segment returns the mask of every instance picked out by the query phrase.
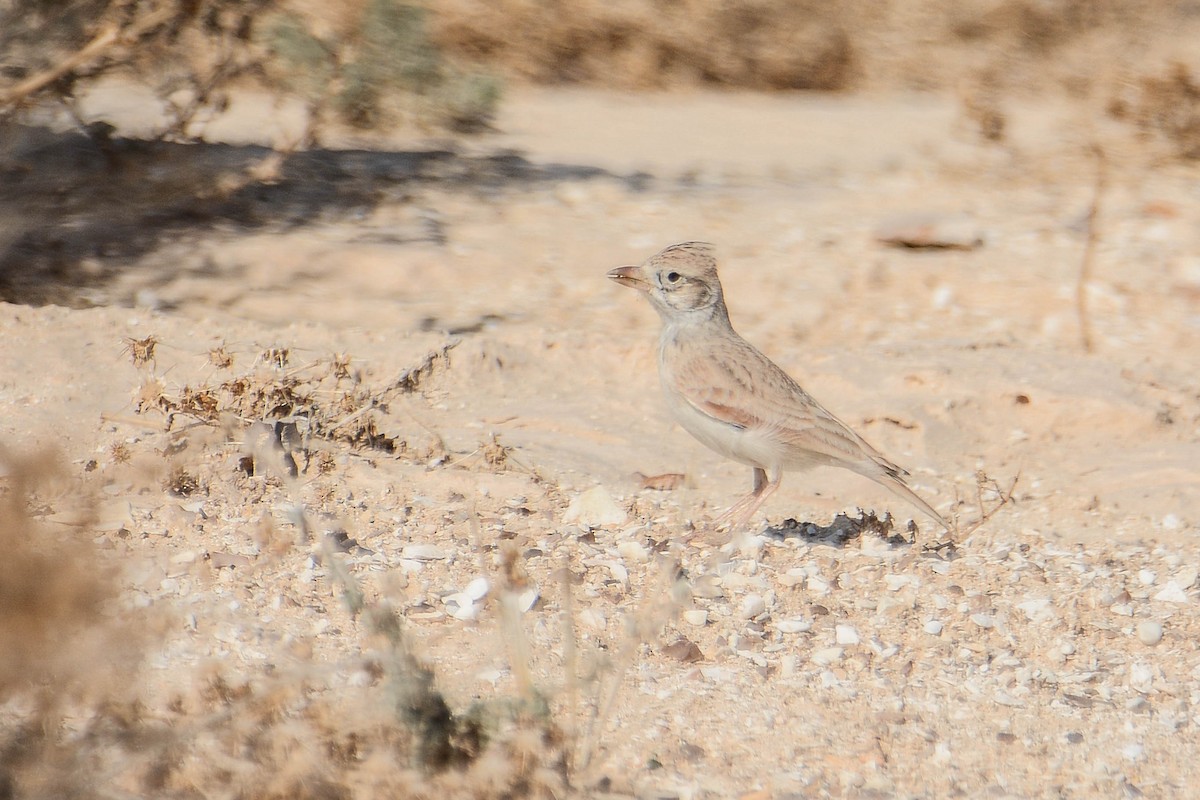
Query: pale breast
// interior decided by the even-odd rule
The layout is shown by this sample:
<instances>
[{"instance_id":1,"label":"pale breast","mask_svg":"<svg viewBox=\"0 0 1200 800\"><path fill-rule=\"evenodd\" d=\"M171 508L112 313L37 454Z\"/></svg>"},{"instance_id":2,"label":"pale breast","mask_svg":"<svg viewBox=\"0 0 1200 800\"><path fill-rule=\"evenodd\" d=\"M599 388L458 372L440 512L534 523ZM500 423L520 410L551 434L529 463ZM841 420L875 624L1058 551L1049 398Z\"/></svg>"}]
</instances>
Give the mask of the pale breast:
<instances>
[{"instance_id":1,"label":"pale breast","mask_svg":"<svg viewBox=\"0 0 1200 800\"><path fill-rule=\"evenodd\" d=\"M704 445L723 456L749 466L772 470L777 467L791 468L785 447L768 432L729 424L714 418L698 410L663 382L669 411L680 426Z\"/></svg>"}]
</instances>

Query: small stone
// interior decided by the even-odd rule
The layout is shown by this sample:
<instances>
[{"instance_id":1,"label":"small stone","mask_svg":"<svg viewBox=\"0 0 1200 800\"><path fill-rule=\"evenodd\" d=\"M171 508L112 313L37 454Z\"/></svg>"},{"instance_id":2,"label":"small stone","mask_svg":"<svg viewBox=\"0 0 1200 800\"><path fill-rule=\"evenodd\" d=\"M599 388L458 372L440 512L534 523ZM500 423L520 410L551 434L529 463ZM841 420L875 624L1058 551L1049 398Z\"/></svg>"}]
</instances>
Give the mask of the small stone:
<instances>
[{"instance_id":1,"label":"small stone","mask_svg":"<svg viewBox=\"0 0 1200 800\"><path fill-rule=\"evenodd\" d=\"M401 555L404 558L420 561L441 560L447 557L445 551L440 547L434 544L426 544L417 543L404 546Z\"/></svg>"},{"instance_id":2,"label":"small stone","mask_svg":"<svg viewBox=\"0 0 1200 800\"><path fill-rule=\"evenodd\" d=\"M1163 528L1169 530L1178 530L1183 527L1183 523L1180 517L1176 514L1172 513L1167 513L1162 519L1161 523Z\"/></svg>"},{"instance_id":3,"label":"small stone","mask_svg":"<svg viewBox=\"0 0 1200 800\"><path fill-rule=\"evenodd\" d=\"M698 598L707 599L716 599L724 597L725 593L716 575L709 574L700 576L693 581L691 587L693 596Z\"/></svg>"},{"instance_id":4,"label":"small stone","mask_svg":"<svg viewBox=\"0 0 1200 800\"><path fill-rule=\"evenodd\" d=\"M806 583L806 588L811 596L824 596L830 594L830 588L829 583L820 577L809 577Z\"/></svg>"},{"instance_id":5,"label":"small stone","mask_svg":"<svg viewBox=\"0 0 1200 800\"><path fill-rule=\"evenodd\" d=\"M1174 580L1169 580L1163 588L1153 596L1153 600L1160 602L1183 603L1188 603L1189 599L1183 588Z\"/></svg>"},{"instance_id":6,"label":"small stone","mask_svg":"<svg viewBox=\"0 0 1200 800\"><path fill-rule=\"evenodd\" d=\"M608 568L613 579L622 584L628 585L629 581L629 574L627 568L619 562L615 561L604 561L603 564Z\"/></svg>"},{"instance_id":7,"label":"small stone","mask_svg":"<svg viewBox=\"0 0 1200 800\"><path fill-rule=\"evenodd\" d=\"M704 656L698 645L688 639L681 637L674 642L663 647L661 652L666 656L685 663L692 663L704 660Z\"/></svg>"},{"instance_id":8,"label":"small stone","mask_svg":"<svg viewBox=\"0 0 1200 800\"><path fill-rule=\"evenodd\" d=\"M443 600L447 613L453 618L463 621L472 621L477 619L481 607L464 593L459 592L446 596Z\"/></svg>"},{"instance_id":9,"label":"small stone","mask_svg":"<svg viewBox=\"0 0 1200 800\"><path fill-rule=\"evenodd\" d=\"M487 579L482 577L478 577L470 582L463 590L463 594L473 601L477 601L486 596L490 588Z\"/></svg>"},{"instance_id":10,"label":"small stone","mask_svg":"<svg viewBox=\"0 0 1200 800\"><path fill-rule=\"evenodd\" d=\"M533 608L540 598L540 594L537 589L530 588L521 592L517 597L517 607L523 612L527 612Z\"/></svg>"},{"instance_id":11,"label":"small stone","mask_svg":"<svg viewBox=\"0 0 1200 800\"><path fill-rule=\"evenodd\" d=\"M696 626L703 626L707 624L708 618L708 611L703 609L689 609L682 614L685 621L690 624Z\"/></svg>"},{"instance_id":12,"label":"small stone","mask_svg":"<svg viewBox=\"0 0 1200 800\"><path fill-rule=\"evenodd\" d=\"M596 486L574 497L563 517L565 523L577 523L590 527L599 527L607 525L619 525L627 520L627 512L618 505L607 490L602 486Z\"/></svg>"},{"instance_id":13,"label":"small stone","mask_svg":"<svg viewBox=\"0 0 1200 800\"><path fill-rule=\"evenodd\" d=\"M812 629L813 625L812 620L801 618L791 618L793 619L782 620L777 623L776 627L779 632L787 634L806 632Z\"/></svg>"},{"instance_id":14,"label":"small stone","mask_svg":"<svg viewBox=\"0 0 1200 800\"><path fill-rule=\"evenodd\" d=\"M1155 584L1157 580L1157 573L1148 569L1140 569L1137 575L1140 583L1145 586L1151 586Z\"/></svg>"},{"instance_id":15,"label":"small stone","mask_svg":"<svg viewBox=\"0 0 1200 800\"><path fill-rule=\"evenodd\" d=\"M752 619L763 613L766 609L766 603L763 597L755 593L747 595L742 602L740 610L740 616L744 619Z\"/></svg>"},{"instance_id":16,"label":"small stone","mask_svg":"<svg viewBox=\"0 0 1200 800\"><path fill-rule=\"evenodd\" d=\"M1143 621L1137 625L1137 637L1144 645L1151 646L1158 644L1162 640L1163 634L1163 628L1161 624L1155 621Z\"/></svg>"},{"instance_id":17,"label":"small stone","mask_svg":"<svg viewBox=\"0 0 1200 800\"><path fill-rule=\"evenodd\" d=\"M648 551L643 545L636 541L628 540L619 543L617 547L617 552L627 561L638 563L645 563L649 557Z\"/></svg>"},{"instance_id":18,"label":"small stone","mask_svg":"<svg viewBox=\"0 0 1200 800\"><path fill-rule=\"evenodd\" d=\"M1142 694L1149 694L1152 688L1154 677L1154 670L1152 666L1142 662L1136 662L1130 666L1129 681L1130 686L1136 691Z\"/></svg>"},{"instance_id":19,"label":"small stone","mask_svg":"<svg viewBox=\"0 0 1200 800\"><path fill-rule=\"evenodd\" d=\"M1055 615L1052 605L1051 597L1045 596L1030 599L1017 604L1017 608L1023 612L1030 621L1035 622L1054 619Z\"/></svg>"},{"instance_id":20,"label":"small stone","mask_svg":"<svg viewBox=\"0 0 1200 800\"><path fill-rule=\"evenodd\" d=\"M581 626L598 631L604 631L607 627L607 620L602 611L592 608L588 608L581 611L579 617Z\"/></svg>"},{"instance_id":21,"label":"small stone","mask_svg":"<svg viewBox=\"0 0 1200 800\"><path fill-rule=\"evenodd\" d=\"M860 643L860 638L856 629L851 625L840 624L835 626L835 640L838 645L856 645Z\"/></svg>"},{"instance_id":22,"label":"small stone","mask_svg":"<svg viewBox=\"0 0 1200 800\"><path fill-rule=\"evenodd\" d=\"M942 622L937 620L930 620L924 624L924 631L928 634L936 636L940 635L942 632L944 627Z\"/></svg>"},{"instance_id":23,"label":"small stone","mask_svg":"<svg viewBox=\"0 0 1200 800\"><path fill-rule=\"evenodd\" d=\"M828 647L815 650L810 655L810 660L816 664L822 666L826 666L840 660L844 654L844 650L840 647Z\"/></svg>"},{"instance_id":24,"label":"small stone","mask_svg":"<svg viewBox=\"0 0 1200 800\"><path fill-rule=\"evenodd\" d=\"M1182 589L1186 590L1195 587L1200 576L1200 571L1193 565L1183 567L1178 571L1172 580Z\"/></svg>"},{"instance_id":25,"label":"small stone","mask_svg":"<svg viewBox=\"0 0 1200 800\"><path fill-rule=\"evenodd\" d=\"M787 654L780 657L780 673L781 677L792 677L796 674L797 668L797 657L793 654Z\"/></svg>"},{"instance_id":26,"label":"small stone","mask_svg":"<svg viewBox=\"0 0 1200 800\"><path fill-rule=\"evenodd\" d=\"M970 616L971 621L979 627L985 629L990 629L994 627L994 618L990 615L981 613L977 613Z\"/></svg>"}]
</instances>

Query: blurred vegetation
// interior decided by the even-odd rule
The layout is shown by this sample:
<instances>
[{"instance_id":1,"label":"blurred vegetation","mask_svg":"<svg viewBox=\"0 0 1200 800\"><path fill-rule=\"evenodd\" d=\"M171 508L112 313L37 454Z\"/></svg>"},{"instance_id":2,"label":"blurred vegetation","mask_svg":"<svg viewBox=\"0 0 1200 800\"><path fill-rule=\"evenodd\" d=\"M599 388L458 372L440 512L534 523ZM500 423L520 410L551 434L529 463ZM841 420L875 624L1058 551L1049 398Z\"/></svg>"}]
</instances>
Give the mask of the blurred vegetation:
<instances>
[{"instance_id":1,"label":"blurred vegetation","mask_svg":"<svg viewBox=\"0 0 1200 800\"><path fill-rule=\"evenodd\" d=\"M61 106L92 134L104 132L105 120L85 119L78 98L101 78L120 74L150 88L161 106L163 122L155 138L203 141L205 123L227 110L232 90L251 86L304 99L309 123L300 146L315 144L326 125L342 123L364 131L399 126L470 133L487 129L499 102L499 81L487 75L462 71L449 64L428 36L425 8L398 0L331 4L338 23L330 26L321 14L331 9L275 0L0 0L0 115L21 118L49 106Z\"/></svg>"}]
</instances>

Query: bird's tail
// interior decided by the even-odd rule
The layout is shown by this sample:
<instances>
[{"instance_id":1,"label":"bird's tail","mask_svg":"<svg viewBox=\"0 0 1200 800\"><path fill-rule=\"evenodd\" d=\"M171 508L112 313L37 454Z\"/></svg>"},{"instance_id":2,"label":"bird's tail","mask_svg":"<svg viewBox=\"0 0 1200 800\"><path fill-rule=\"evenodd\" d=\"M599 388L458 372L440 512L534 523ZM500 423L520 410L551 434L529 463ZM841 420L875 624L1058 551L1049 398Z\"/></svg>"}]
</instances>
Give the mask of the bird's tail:
<instances>
[{"instance_id":1,"label":"bird's tail","mask_svg":"<svg viewBox=\"0 0 1200 800\"><path fill-rule=\"evenodd\" d=\"M889 470L885 468L882 472L870 476L877 482L891 490L897 495L910 502L939 524L949 533L954 532L949 523L930 505L910 488L900 475L898 470Z\"/></svg>"}]
</instances>

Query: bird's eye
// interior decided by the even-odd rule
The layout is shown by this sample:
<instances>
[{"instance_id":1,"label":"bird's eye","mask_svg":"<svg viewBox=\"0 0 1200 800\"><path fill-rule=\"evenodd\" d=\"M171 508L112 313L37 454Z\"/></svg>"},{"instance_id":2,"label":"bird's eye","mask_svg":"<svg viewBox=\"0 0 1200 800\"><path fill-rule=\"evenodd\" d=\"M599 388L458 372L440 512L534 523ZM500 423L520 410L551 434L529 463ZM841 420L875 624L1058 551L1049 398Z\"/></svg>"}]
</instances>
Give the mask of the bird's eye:
<instances>
[{"instance_id":1,"label":"bird's eye","mask_svg":"<svg viewBox=\"0 0 1200 800\"><path fill-rule=\"evenodd\" d=\"M672 271L665 276L667 281L672 284L676 284L680 281L682 276L678 272Z\"/></svg>"}]
</instances>

